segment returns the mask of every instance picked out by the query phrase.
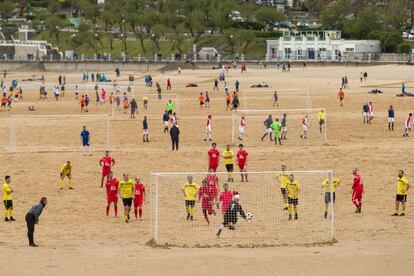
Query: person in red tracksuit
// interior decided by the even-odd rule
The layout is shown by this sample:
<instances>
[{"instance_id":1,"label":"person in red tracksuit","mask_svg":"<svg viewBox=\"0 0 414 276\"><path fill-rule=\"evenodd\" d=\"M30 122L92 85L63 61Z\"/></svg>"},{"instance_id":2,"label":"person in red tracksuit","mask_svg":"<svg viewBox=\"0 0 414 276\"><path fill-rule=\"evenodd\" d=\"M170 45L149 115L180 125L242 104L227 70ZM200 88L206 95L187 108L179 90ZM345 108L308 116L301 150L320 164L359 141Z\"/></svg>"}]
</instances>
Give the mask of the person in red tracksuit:
<instances>
[{"instance_id":1,"label":"person in red tracksuit","mask_svg":"<svg viewBox=\"0 0 414 276\"><path fill-rule=\"evenodd\" d=\"M354 178L353 182L352 193L352 201L355 206L356 206L356 210L355 213L361 213L362 207L362 196L364 192L364 189L362 177L360 175L358 169L355 168L353 171Z\"/></svg>"}]
</instances>

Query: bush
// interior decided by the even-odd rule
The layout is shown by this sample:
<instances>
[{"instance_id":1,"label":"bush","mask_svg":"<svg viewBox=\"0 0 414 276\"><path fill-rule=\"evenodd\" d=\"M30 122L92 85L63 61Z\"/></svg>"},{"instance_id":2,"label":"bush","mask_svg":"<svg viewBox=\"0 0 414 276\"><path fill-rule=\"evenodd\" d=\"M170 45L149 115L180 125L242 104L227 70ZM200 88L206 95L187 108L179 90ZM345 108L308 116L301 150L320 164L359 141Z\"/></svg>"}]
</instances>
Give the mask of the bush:
<instances>
[{"instance_id":1,"label":"bush","mask_svg":"<svg viewBox=\"0 0 414 276\"><path fill-rule=\"evenodd\" d=\"M256 31L255 34L256 37L259 38L278 38L282 36L284 34L280 31L274 31L260 32Z\"/></svg>"},{"instance_id":2,"label":"bush","mask_svg":"<svg viewBox=\"0 0 414 276\"><path fill-rule=\"evenodd\" d=\"M410 49L414 48L414 44L404 41L406 42L400 43L397 47L397 52L400 53L410 54L412 50Z\"/></svg>"}]
</instances>

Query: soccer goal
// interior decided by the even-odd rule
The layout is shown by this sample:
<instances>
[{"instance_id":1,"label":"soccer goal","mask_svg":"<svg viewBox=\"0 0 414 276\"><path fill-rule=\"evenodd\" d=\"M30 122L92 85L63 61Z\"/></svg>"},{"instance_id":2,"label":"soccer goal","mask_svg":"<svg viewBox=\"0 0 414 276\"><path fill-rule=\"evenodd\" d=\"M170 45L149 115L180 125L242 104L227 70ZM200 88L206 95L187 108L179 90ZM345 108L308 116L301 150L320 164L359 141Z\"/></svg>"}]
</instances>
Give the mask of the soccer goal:
<instances>
[{"instance_id":1,"label":"soccer goal","mask_svg":"<svg viewBox=\"0 0 414 276\"><path fill-rule=\"evenodd\" d=\"M206 173L198 172L152 173L150 177L149 191L150 195L150 240L154 240L158 244L168 244L182 247L213 246L261 246L292 245L332 242L334 237L334 210L332 205L327 209L328 214L325 219L325 195L326 187L322 187L322 183L326 178L332 187L333 172L329 170L322 170L318 171L299 171L281 172L277 171L265 172L248 172L249 183L240 182L240 173L234 173L234 182L228 183L231 194L240 194L240 203L245 213L252 216L252 221L247 221L239 216L234 230L225 228L218 239L216 235L223 220L223 208L221 202L219 208L214 204L213 208L216 214L208 216L211 224L207 224L202 211L202 204L196 201L194 207L193 220L187 220L187 213L183 191L183 185L187 180L187 176L192 176L197 184L201 185ZM298 219L294 219L294 211L284 210L286 204L282 195L280 186L277 180L280 174L285 174L288 178L291 173L299 183L300 187L298 198ZM220 195L228 175L224 172L217 172ZM288 220L291 211L293 220Z\"/></svg>"},{"instance_id":2,"label":"soccer goal","mask_svg":"<svg viewBox=\"0 0 414 276\"><path fill-rule=\"evenodd\" d=\"M300 140L300 136L303 131L302 120L306 114L308 117L308 122L310 126L308 131L308 135L307 139L312 140L319 140L327 143L327 123L326 118L327 116L325 108L315 108L313 109L286 109L252 110L238 110L232 112L232 135L231 137L233 146L237 143L238 138L249 141L260 141L261 137L266 133L266 128L263 122L271 115L274 122L278 118L280 123L285 113L286 115L287 139L292 141ZM318 113L323 111L325 115L325 122L321 130L319 124ZM240 129L242 116L244 117L245 125L244 129Z\"/></svg>"},{"instance_id":3,"label":"soccer goal","mask_svg":"<svg viewBox=\"0 0 414 276\"><path fill-rule=\"evenodd\" d=\"M161 117L166 108L166 105L170 99L174 105L174 112L180 115L180 99L179 94L173 93L162 93L161 98L155 93L136 93L132 92L126 92L129 102L129 104L133 98L137 102L138 108L138 114L159 114ZM124 108L123 99L124 96L122 92L119 96L121 97L120 106L118 107L114 99L114 101L111 108L112 112L111 117L113 119L119 118L124 115L123 112ZM147 109L144 108L144 98L147 98ZM128 107L128 115L130 114L130 110Z\"/></svg>"},{"instance_id":4,"label":"soccer goal","mask_svg":"<svg viewBox=\"0 0 414 276\"><path fill-rule=\"evenodd\" d=\"M241 100L240 104L241 109L253 109L259 107L264 107L266 108L273 107L274 101L274 92L277 91L278 95L278 106L285 108L303 108L312 109L311 90L307 88L288 88L284 89L270 88L248 88L241 91Z\"/></svg>"},{"instance_id":5,"label":"soccer goal","mask_svg":"<svg viewBox=\"0 0 414 276\"><path fill-rule=\"evenodd\" d=\"M8 139L9 143L8 150L9 153L27 152L58 152L79 151L83 151L81 136L80 136L84 125L90 133L90 142L92 151L97 150L105 150L109 149L110 132L110 126L109 117L106 113L102 115L12 115L9 119L9 135Z\"/></svg>"}]
</instances>

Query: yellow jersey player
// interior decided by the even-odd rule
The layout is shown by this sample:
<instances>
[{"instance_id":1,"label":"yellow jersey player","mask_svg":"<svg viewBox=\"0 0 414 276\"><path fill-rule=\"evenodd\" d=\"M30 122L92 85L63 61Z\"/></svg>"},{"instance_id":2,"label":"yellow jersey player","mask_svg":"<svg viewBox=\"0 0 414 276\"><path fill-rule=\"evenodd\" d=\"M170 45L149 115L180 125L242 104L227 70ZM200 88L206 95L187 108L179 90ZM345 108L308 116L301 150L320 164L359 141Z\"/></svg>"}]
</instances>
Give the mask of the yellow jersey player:
<instances>
[{"instance_id":1,"label":"yellow jersey player","mask_svg":"<svg viewBox=\"0 0 414 276\"><path fill-rule=\"evenodd\" d=\"M286 165L281 165L281 171L277 176L277 180L279 184L281 193L283 198L284 207L283 210L288 210L288 205L287 188L287 184L289 181L289 175L286 171Z\"/></svg>"},{"instance_id":2,"label":"yellow jersey player","mask_svg":"<svg viewBox=\"0 0 414 276\"><path fill-rule=\"evenodd\" d=\"M199 188L200 190L200 185L198 184L194 181L192 176L187 176L187 181L183 184L183 188L182 189L185 201L185 205L187 214L187 220L193 220L194 212L194 208L198 193Z\"/></svg>"},{"instance_id":3,"label":"yellow jersey player","mask_svg":"<svg viewBox=\"0 0 414 276\"><path fill-rule=\"evenodd\" d=\"M5 217L5 221L15 221L15 219L13 217L13 204L12 197L13 191L10 181L11 183L11 178L8 174L6 177L5 175L5 182L3 185L3 200L5 208L5 213L4 211Z\"/></svg>"},{"instance_id":4,"label":"yellow jersey player","mask_svg":"<svg viewBox=\"0 0 414 276\"><path fill-rule=\"evenodd\" d=\"M402 206L402 211L400 215L401 216L405 216L405 211L407 196L407 191L409 190L410 186L408 183L408 181L404 175L404 171L400 170L398 174L397 183L396 203L395 206L395 212L392 216L398 216L400 202Z\"/></svg>"},{"instance_id":5,"label":"yellow jersey player","mask_svg":"<svg viewBox=\"0 0 414 276\"><path fill-rule=\"evenodd\" d=\"M225 166L228 173L228 182L234 182L233 175L234 159L233 161L234 154L232 150L230 149L230 145L227 145L226 148L227 149L223 151L223 157Z\"/></svg>"},{"instance_id":6,"label":"yellow jersey player","mask_svg":"<svg viewBox=\"0 0 414 276\"><path fill-rule=\"evenodd\" d=\"M62 165L60 172L60 189L63 189L63 184L65 176L66 177L68 178L68 185L69 189L73 189L72 182L72 177L71 173L73 168L73 164L69 161L68 161Z\"/></svg>"},{"instance_id":7,"label":"yellow jersey player","mask_svg":"<svg viewBox=\"0 0 414 276\"><path fill-rule=\"evenodd\" d=\"M337 187L340 185L341 181L339 178L333 177L332 181L333 183L332 196L332 200L331 197L331 192L330 179L327 177L323 180L322 187L326 188L325 189L325 209L324 218L326 219L328 214L328 210L329 204L331 201L334 206L336 198L335 194Z\"/></svg>"},{"instance_id":8,"label":"yellow jersey player","mask_svg":"<svg viewBox=\"0 0 414 276\"><path fill-rule=\"evenodd\" d=\"M130 211L131 209L133 196L134 182L131 178L130 180L129 177L127 173L123 173L123 180L119 181L119 189L123 203L124 207L124 212L125 222L129 224L130 216Z\"/></svg>"},{"instance_id":9,"label":"yellow jersey player","mask_svg":"<svg viewBox=\"0 0 414 276\"><path fill-rule=\"evenodd\" d=\"M318 112L318 121L319 125L320 133L322 133L323 129L325 126L325 115L324 110L320 110L320 112Z\"/></svg>"},{"instance_id":10,"label":"yellow jersey player","mask_svg":"<svg viewBox=\"0 0 414 276\"><path fill-rule=\"evenodd\" d=\"M290 174L288 183L287 183L288 203L289 205L288 210L289 216L289 220L292 220L292 208L295 214L295 220L299 219L298 218L298 215L297 208L299 196L300 189L300 185L298 181L296 180L295 179L293 174Z\"/></svg>"}]
</instances>

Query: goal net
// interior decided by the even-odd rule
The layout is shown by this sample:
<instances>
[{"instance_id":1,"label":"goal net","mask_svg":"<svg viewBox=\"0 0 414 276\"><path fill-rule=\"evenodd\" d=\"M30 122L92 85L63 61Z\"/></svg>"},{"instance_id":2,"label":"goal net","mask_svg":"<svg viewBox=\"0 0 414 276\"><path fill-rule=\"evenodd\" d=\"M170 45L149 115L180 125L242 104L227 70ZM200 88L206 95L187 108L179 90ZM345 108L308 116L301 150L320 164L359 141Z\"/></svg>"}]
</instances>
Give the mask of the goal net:
<instances>
[{"instance_id":1,"label":"goal net","mask_svg":"<svg viewBox=\"0 0 414 276\"><path fill-rule=\"evenodd\" d=\"M109 149L110 129L109 116L105 114L103 115L12 115L9 119L9 137L4 137L10 142L7 149L9 153L24 152L43 152L54 151L58 152L77 151L83 151L81 136L84 125L90 134L90 143L92 151Z\"/></svg>"},{"instance_id":2,"label":"goal net","mask_svg":"<svg viewBox=\"0 0 414 276\"><path fill-rule=\"evenodd\" d=\"M332 187L332 172L328 170L324 171L256 172L248 172L249 182L240 183L240 173L234 173L235 182L229 183L229 190L238 192L240 199L240 203L245 213L252 214L253 219L249 222L238 216L238 221L235 225L235 230L224 229L219 238L215 237L223 220L222 209L222 203L218 209L214 204L215 215L209 216L210 224L208 225L203 215L201 203L195 201L193 221L187 219L187 213L183 191L183 185L187 180L188 175L193 176L195 182L200 186L207 173L152 173L149 186L150 196L150 239L161 245L166 244L183 247L212 246L266 246L320 243L333 241L334 227L334 215L332 205L328 210L327 218L324 218L325 212L325 190L322 186L322 182L328 177L328 182ZM298 212L298 220L294 219L294 212L292 207L292 220L288 219L289 210L284 210L285 205L277 179L280 174L293 175L300 184ZM218 172L219 194L223 191L223 185L227 179L227 173Z\"/></svg>"},{"instance_id":3,"label":"goal net","mask_svg":"<svg viewBox=\"0 0 414 276\"><path fill-rule=\"evenodd\" d=\"M138 114L143 114L147 115L154 114L158 114L157 118L161 118L166 108L167 103L168 103L170 99L174 106L173 112L180 114L180 101L179 94L173 93L162 93L161 100L156 93L138 93L133 91L131 92L125 92L128 98L128 101L130 104L133 98L137 102L138 110ZM127 114L124 114L124 102L123 104L124 95L123 93L119 94L120 100L120 104L118 107L115 100L111 107L112 111L111 119L118 119L130 114L130 108L127 109ZM144 103L145 97L147 101L147 107L145 110Z\"/></svg>"},{"instance_id":4,"label":"goal net","mask_svg":"<svg viewBox=\"0 0 414 276\"><path fill-rule=\"evenodd\" d=\"M286 109L289 108L312 108L312 102L310 94L310 89L306 88L288 88L284 89L270 88L249 88L245 89L242 89L240 93L241 94L240 105L241 109L253 109L259 107L266 109L267 108L272 108L281 107ZM274 96L276 90L278 95L278 100L277 104L275 103Z\"/></svg>"},{"instance_id":5,"label":"goal net","mask_svg":"<svg viewBox=\"0 0 414 276\"><path fill-rule=\"evenodd\" d=\"M271 115L274 122L277 118L281 122L285 113L286 115L286 132L287 144L292 145L303 143L301 136L303 133L302 119L307 115L309 125L309 129L307 131L307 140L312 141L320 141L327 142L327 125L326 118L327 116L325 108L316 108L314 109L280 109L258 110L241 110L233 111L232 116L232 135L231 137L233 146L241 139L249 142L260 141L267 130L264 123L267 118ZM318 115L319 111L323 111L325 115L325 122L321 129L319 124ZM241 126L241 121L244 116L245 125L243 129ZM269 141L269 135L266 136L265 141Z\"/></svg>"}]
</instances>

